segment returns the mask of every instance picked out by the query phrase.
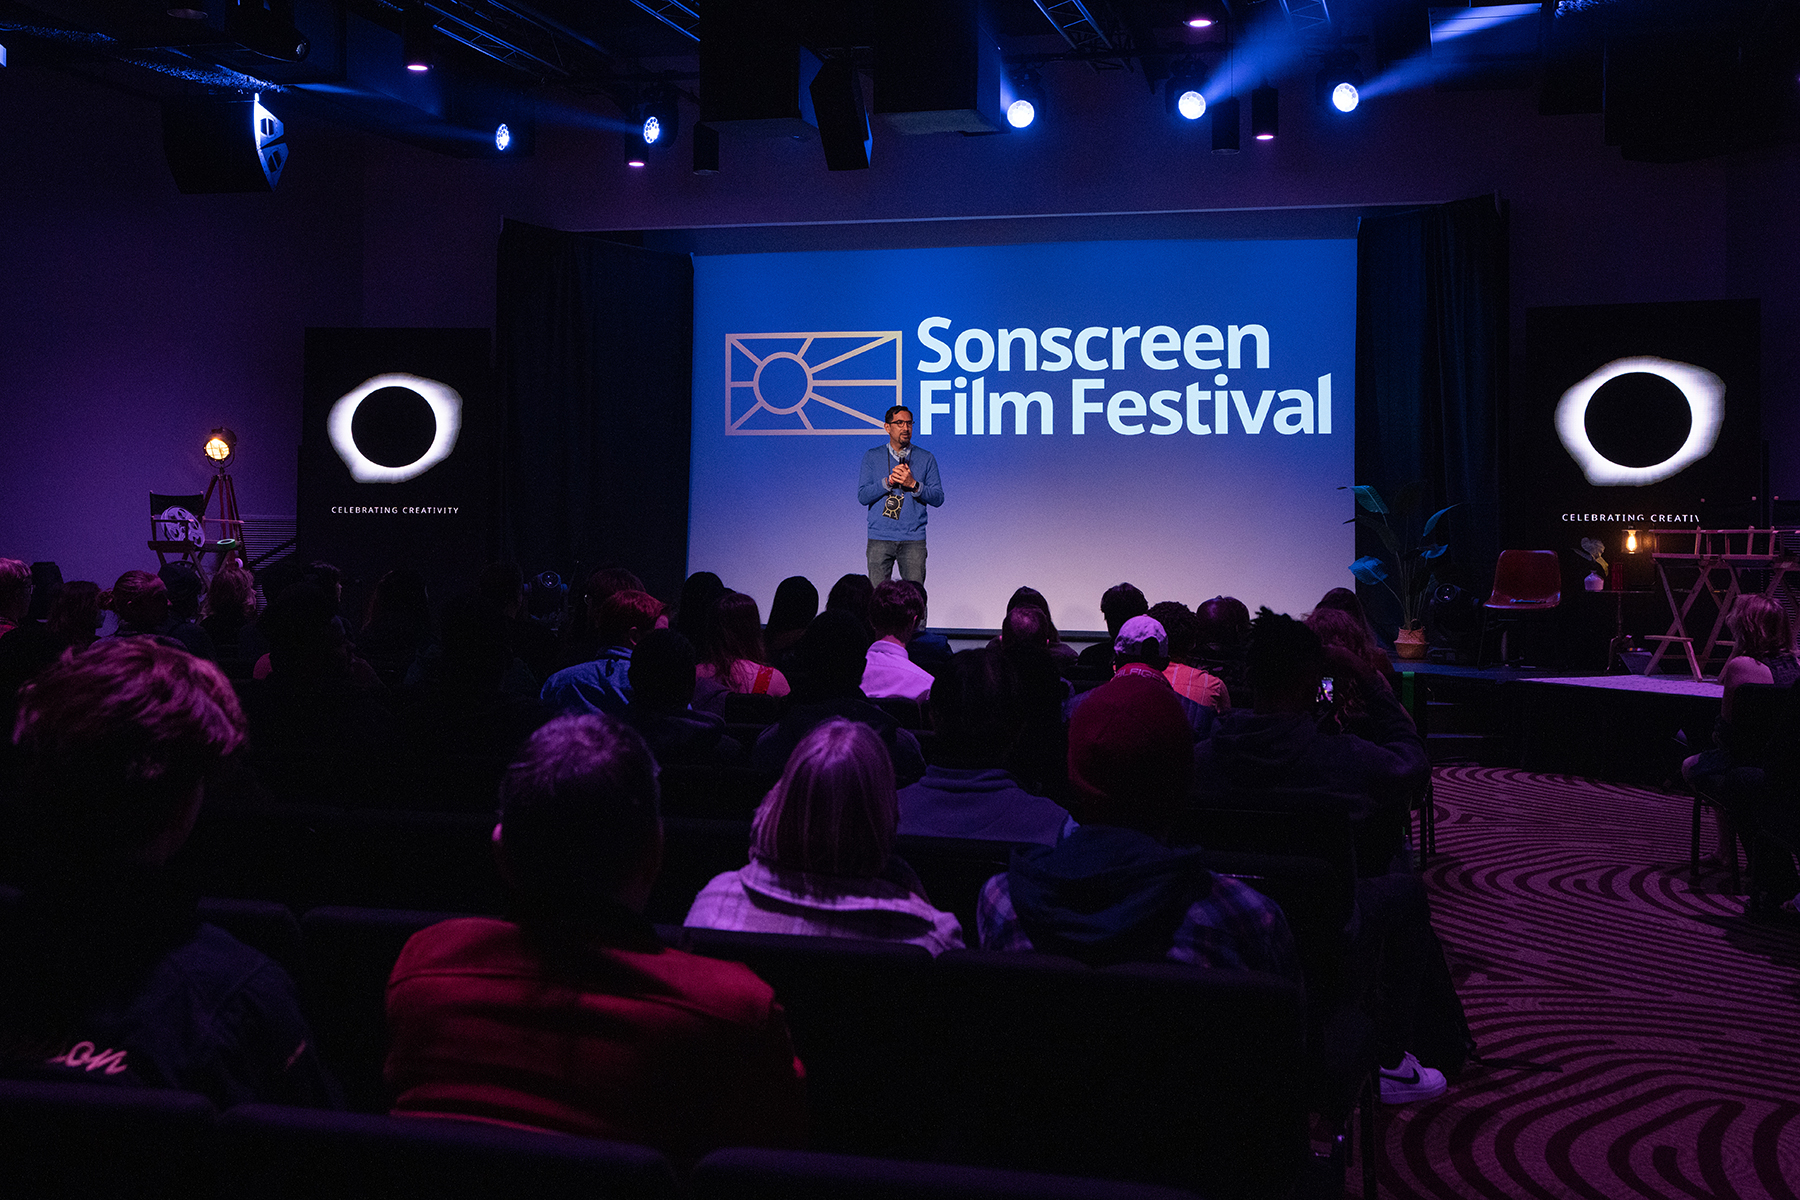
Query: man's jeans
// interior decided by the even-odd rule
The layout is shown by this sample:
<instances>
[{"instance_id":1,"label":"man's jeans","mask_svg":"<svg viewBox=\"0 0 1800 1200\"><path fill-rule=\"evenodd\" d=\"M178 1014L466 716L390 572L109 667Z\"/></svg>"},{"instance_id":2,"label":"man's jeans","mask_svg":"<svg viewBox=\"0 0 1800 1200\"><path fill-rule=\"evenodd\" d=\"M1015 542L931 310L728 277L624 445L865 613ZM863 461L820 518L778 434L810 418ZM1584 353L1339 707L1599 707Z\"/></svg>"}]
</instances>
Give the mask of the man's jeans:
<instances>
[{"instance_id":1,"label":"man's jeans","mask_svg":"<svg viewBox=\"0 0 1800 1200\"><path fill-rule=\"evenodd\" d=\"M923 584L926 576L926 544L925 540L891 541L870 539L867 544L868 575L873 586L890 580L892 569L897 561L900 579Z\"/></svg>"}]
</instances>

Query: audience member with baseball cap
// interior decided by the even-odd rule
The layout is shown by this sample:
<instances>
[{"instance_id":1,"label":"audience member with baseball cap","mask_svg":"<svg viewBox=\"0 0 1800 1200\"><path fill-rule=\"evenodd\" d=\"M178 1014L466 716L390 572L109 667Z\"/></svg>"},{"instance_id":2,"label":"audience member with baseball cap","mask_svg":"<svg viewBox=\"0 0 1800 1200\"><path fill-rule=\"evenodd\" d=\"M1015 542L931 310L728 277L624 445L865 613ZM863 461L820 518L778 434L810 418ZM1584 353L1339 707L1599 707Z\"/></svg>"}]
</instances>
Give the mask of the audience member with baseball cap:
<instances>
[{"instance_id":1,"label":"audience member with baseball cap","mask_svg":"<svg viewBox=\"0 0 1800 1200\"><path fill-rule=\"evenodd\" d=\"M1206 737L1213 725L1215 714L1213 709L1176 692L1165 675L1169 662L1166 631L1161 623L1149 615L1136 615L1122 623L1113 643L1114 678L1129 676L1160 680L1175 698L1196 740ZM1071 720L1074 713L1093 692L1086 692L1072 697L1064 710Z\"/></svg>"},{"instance_id":2,"label":"audience member with baseball cap","mask_svg":"<svg viewBox=\"0 0 1800 1200\"><path fill-rule=\"evenodd\" d=\"M1075 712L1070 726L1068 761L1074 817L1081 823L1056 846L1015 852L1010 870L989 880L982 890L978 915L981 947L992 950L1035 950L1072 957L1091 964L1169 960L1211 967L1260 970L1301 979L1292 936L1279 906L1245 884L1205 869L1198 850L1169 848L1163 842L1183 804L1191 775L1192 731L1170 686L1155 672L1126 671L1092 691Z\"/></svg>"}]
</instances>

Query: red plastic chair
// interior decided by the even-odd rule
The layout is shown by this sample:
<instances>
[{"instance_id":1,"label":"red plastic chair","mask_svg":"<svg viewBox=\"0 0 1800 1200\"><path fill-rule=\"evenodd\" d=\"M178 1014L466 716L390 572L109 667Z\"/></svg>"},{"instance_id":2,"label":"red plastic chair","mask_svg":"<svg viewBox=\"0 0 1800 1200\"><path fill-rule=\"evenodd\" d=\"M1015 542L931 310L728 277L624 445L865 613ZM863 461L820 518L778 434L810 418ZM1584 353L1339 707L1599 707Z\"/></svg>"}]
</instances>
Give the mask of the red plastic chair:
<instances>
[{"instance_id":1,"label":"red plastic chair","mask_svg":"<svg viewBox=\"0 0 1800 1200\"><path fill-rule=\"evenodd\" d=\"M1518 615L1524 613L1550 610L1559 606L1561 598L1561 567L1556 551L1508 549L1502 552L1497 562L1492 593L1482 607L1482 622L1476 666L1481 667L1490 613ZM1502 628L1502 662L1507 660L1506 630ZM1506 617L1496 617L1498 621L1507 621Z\"/></svg>"}]
</instances>

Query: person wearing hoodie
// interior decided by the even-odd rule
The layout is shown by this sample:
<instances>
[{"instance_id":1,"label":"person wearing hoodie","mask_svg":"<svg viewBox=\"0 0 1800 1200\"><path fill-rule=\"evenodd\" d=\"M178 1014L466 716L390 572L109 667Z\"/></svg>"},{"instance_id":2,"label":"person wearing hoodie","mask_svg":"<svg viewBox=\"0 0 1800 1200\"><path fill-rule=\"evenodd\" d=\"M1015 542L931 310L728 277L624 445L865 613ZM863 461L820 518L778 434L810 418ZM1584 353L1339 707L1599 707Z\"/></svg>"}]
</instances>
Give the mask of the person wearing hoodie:
<instances>
[{"instance_id":1,"label":"person wearing hoodie","mask_svg":"<svg viewBox=\"0 0 1800 1200\"><path fill-rule=\"evenodd\" d=\"M1012 661L1002 652L985 648L959 651L930 689L930 711L936 739L934 758L925 768L924 779L899 791L899 833L909 835L1055 844L1069 820L1068 812L1051 800L1027 792L1005 765L1025 726L1025 685Z\"/></svg>"},{"instance_id":2,"label":"person wearing hoodie","mask_svg":"<svg viewBox=\"0 0 1800 1200\"><path fill-rule=\"evenodd\" d=\"M1410 717L1366 661L1340 648L1327 648L1306 624L1264 607L1253 624L1246 662L1255 709L1225 713L1210 739L1195 749L1192 803L1203 807L1349 814L1355 831L1358 872L1349 956L1376 1025L1380 1094L1386 1104L1434 1099L1448 1088L1442 1072L1421 1064L1411 1051L1430 959L1441 952L1431 927L1428 893L1409 861L1402 831L1413 797L1430 776L1426 749ZM1325 677L1352 685L1333 689L1340 701L1349 692L1361 697L1364 737L1338 732L1334 706L1320 698Z\"/></svg>"},{"instance_id":3,"label":"person wearing hoodie","mask_svg":"<svg viewBox=\"0 0 1800 1200\"><path fill-rule=\"evenodd\" d=\"M1429 778L1430 767L1424 743L1408 713L1391 691L1374 678L1369 666L1344 650L1326 648L1304 623L1263 608L1254 623L1246 665L1255 707L1222 714L1210 737L1195 748L1193 802L1200 807L1348 813L1356 826L1359 873L1370 877L1409 867L1405 857L1405 827L1413 800ZM1367 736L1339 735L1326 730L1335 724L1320 708L1321 678L1341 678L1353 686L1336 690L1361 696L1365 708L1357 727Z\"/></svg>"},{"instance_id":4,"label":"person wearing hoodie","mask_svg":"<svg viewBox=\"0 0 1800 1200\"><path fill-rule=\"evenodd\" d=\"M1302 981L1293 938L1279 905L1247 885L1201 866L1201 850L1168 848L1163 842L1183 804L1191 769L1192 733L1167 681L1130 671L1097 687L1074 713L1069 732L1068 766L1074 815L1082 823L1056 846L1015 851L1009 870L984 884L977 911L982 949L1055 953L1098 966L1127 962L1167 960L1214 968L1259 970Z\"/></svg>"}]
</instances>

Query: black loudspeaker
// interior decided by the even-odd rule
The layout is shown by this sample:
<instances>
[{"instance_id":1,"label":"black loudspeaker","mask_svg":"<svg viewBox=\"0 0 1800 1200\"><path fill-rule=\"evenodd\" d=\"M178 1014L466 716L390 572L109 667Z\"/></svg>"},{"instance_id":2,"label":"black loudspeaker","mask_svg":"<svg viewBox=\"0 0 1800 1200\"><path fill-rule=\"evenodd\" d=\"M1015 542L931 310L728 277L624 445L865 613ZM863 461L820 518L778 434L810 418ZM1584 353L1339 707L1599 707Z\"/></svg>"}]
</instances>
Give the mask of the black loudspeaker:
<instances>
[{"instance_id":1,"label":"black loudspeaker","mask_svg":"<svg viewBox=\"0 0 1800 1200\"><path fill-rule=\"evenodd\" d=\"M877 5L875 49L876 111L896 131L903 134L958 132L975 134L1001 132L1006 128L1000 97L1004 66L998 45L982 28L977 0L916 0L907 4Z\"/></svg>"},{"instance_id":2,"label":"black loudspeaker","mask_svg":"<svg viewBox=\"0 0 1800 1200\"><path fill-rule=\"evenodd\" d=\"M1425 616L1426 631L1434 662L1474 663L1481 620L1479 598L1469 591L1452 584L1444 584L1433 590L1428 599Z\"/></svg>"},{"instance_id":3,"label":"black loudspeaker","mask_svg":"<svg viewBox=\"0 0 1800 1200\"><path fill-rule=\"evenodd\" d=\"M742 136L807 138L816 133L809 86L819 66L819 59L801 47L798 40L777 17L770 3L742 2L711 5L706 16L707 32L700 45L701 121L719 133Z\"/></svg>"},{"instance_id":4,"label":"black loudspeaker","mask_svg":"<svg viewBox=\"0 0 1800 1200\"><path fill-rule=\"evenodd\" d=\"M860 80L851 59L841 58L824 62L809 88L828 167L831 171L862 170L871 166L872 135L869 119L864 105Z\"/></svg>"},{"instance_id":5,"label":"black loudspeaker","mask_svg":"<svg viewBox=\"0 0 1800 1200\"><path fill-rule=\"evenodd\" d=\"M163 107L163 135L165 158L181 194L247 193L273 191L286 164L288 155L284 124L256 99L208 99L167 101Z\"/></svg>"}]
</instances>

